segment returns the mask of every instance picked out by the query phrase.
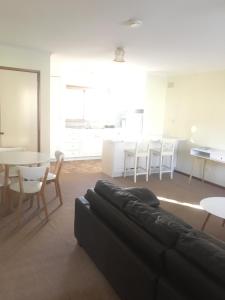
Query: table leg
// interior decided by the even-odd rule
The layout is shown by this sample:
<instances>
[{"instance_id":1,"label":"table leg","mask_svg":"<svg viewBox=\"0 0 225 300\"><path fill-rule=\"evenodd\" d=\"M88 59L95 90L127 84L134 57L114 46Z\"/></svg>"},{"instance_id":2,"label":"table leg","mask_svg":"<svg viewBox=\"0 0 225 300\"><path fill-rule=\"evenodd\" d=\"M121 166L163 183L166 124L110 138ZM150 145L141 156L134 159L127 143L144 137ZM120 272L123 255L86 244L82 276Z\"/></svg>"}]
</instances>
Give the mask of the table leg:
<instances>
[{"instance_id":1,"label":"table leg","mask_svg":"<svg viewBox=\"0 0 225 300\"><path fill-rule=\"evenodd\" d=\"M203 159L203 163L202 176L202 180L204 183L205 177L205 169L206 163L206 159Z\"/></svg>"},{"instance_id":2,"label":"table leg","mask_svg":"<svg viewBox=\"0 0 225 300\"><path fill-rule=\"evenodd\" d=\"M222 224L223 228L225 224L225 219L224 219Z\"/></svg>"},{"instance_id":3,"label":"table leg","mask_svg":"<svg viewBox=\"0 0 225 300\"><path fill-rule=\"evenodd\" d=\"M3 190L2 196L3 196L2 202L3 206L3 213L4 215L9 213L10 209L10 202L7 196L8 192L8 188L9 172L9 166L7 165L5 165L5 174Z\"/></svg>"},{"instance_id":4,"label":"table leg","mask_svg":"<svg viewBox=\"0 0 225 300\"><path fill-rule=\"evenodd\" d=\"M204 230L207 223L211 215L212 214L208 213L206 218L201 228L202 232Z\"/></svg>"},{"instance_id":5,"label":"table leg","mask_svg":"<svg viewBox=\"0 0 225 300\"><path fill-rule=\"evenodd\" d=\"M191 181L193 173L195 163L195 159L196 158L192 157L192 165L190 174L189 179L189 183L190 185Z\"/></svg>"}]
</instances>

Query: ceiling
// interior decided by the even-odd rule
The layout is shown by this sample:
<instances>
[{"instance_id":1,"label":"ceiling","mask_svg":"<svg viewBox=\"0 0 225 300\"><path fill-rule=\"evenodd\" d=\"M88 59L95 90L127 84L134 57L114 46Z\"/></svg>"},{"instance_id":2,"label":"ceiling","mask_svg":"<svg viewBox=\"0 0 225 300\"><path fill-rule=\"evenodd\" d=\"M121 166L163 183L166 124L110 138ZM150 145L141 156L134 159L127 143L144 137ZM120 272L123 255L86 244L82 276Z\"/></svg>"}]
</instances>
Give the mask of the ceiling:
<instances>
[{"instance_id":1,"label":"ceiling","mask_svg":"<svg viewBox=\"0 0 225 300\"><path fill-rule=\"evenodd\" d=\"M117 46L124 46L126 53L125 59L132 63L144 66L151 70L162 71L189 70L204 70L225 68L225 0L88 0L23 0L17 1L13 0L1 1L0 18L0 43L9 45L26 47L69 56L78 59L113 60L114 51ZM133 16L143 21L143 27L132 29L122 23Z\"/></svg>"}]
</instances>

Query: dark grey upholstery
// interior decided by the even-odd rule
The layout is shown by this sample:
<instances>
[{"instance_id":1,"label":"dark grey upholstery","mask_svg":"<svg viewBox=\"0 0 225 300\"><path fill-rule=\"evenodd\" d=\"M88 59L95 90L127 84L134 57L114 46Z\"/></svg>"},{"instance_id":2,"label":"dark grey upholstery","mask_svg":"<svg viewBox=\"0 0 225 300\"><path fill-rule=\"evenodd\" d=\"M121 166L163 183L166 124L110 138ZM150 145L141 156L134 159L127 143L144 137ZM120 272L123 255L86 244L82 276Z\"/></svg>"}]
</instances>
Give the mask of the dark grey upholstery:
<instances>
[{"instance_id":1,"label":"dark grey upholstery","mask_svg":"<svg viewBox=\"0 0 225 300\"><path fill-rule=\"evenodd\" d=\"M225 286L225 250L207 239L204 239L196 235L193 235L191 232L188 234L180 237L175 248L185 257L207 273L211 274L215 279L219 283L223 284Z\"/></svg>"},{"instance_id":2,"label":"dark grey upholstery","mask_svg":"<svg viewBox=\"0 0 225 300\"><path fill-rule=\"evenodd\" d=\"M158 206L153 196L144 189L143 194L140 188L134 193L126 189L119 188L108 182L98 181L94 189L88 190L85 196L76 200L74 232L79 243L87 252L123 300L196 300L225 300L225 243L196 230L186 223ZM148 193L152 201L147 198Z\"/></svg>"},{"instance_id":3,"label":"dark grey upholstery","mask_svg":"<svg viewBox=\"0 0 225 300\"><path fill-rule=\"evenodd\" d=\"M159 271L163 268L161 257L166 248L159 242L146 232L142 230L139 226L133 223L129 218L125 218L123 213L111 205L100 196L92 190L88 190L85 196L85 198L89 201L91 208L95 213L98 216L117 234L118 234L125 243L131 245L134 251L142 254L142 256L146 263L151 265L154 270Z\"/></svg>"},{"instance_id":4,"label":"dark grey upholstery","mask_svg":"<svg viewBox=\"0 0 225 300\"><path fill-rule=\"evenodd\" d=\"M115 186L110 182L102 180L98 180L96 184L94 190L100 195L109 201L118 208L123 208L125 204L131 200L135 201L140 201L154 207L158 207L160 203L156 196L149 190L145 188L128 188L124 189Z\"/></svg>"},{"instance_id":5,"label":"dark grey upholstery","mask_svg":"<svg viewBox=\"0 0 225 300\"><path fill-rule=\"evenodd\" d=\"M158 207L160 204L160 202L153 192L146 188L130 187L131 188L126 188L123 190L127 191L135 196L140 199L147 204L148 204L153 207Z\"/></svg>"}]
</instances>

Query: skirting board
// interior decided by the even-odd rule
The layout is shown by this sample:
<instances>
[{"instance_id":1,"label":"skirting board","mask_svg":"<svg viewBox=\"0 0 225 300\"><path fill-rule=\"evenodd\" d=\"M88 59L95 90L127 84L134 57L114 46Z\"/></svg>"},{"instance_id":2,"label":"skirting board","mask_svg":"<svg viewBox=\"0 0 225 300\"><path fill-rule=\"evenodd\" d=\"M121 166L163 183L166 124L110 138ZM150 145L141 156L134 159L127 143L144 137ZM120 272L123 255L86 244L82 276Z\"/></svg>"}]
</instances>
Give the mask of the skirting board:
<instances>
[{"instance_id":1,"label":"skirting board","mask_svg":"<svg viewBox=\"0 0 225 300\"><path fill-rule=\"evenodd\" d=\"M204 180L204 182L212 185L215 186L225 189L225 186L220 185L209 181L208 180ZM190 174L180 171L179 171L175 169L174 171L177 173L184 175L188 177L190 176ZM193 178L198 180L201 181L202 181L202 179L195 176L192 176L192 180ZM191 183L190 184L191 186Z\"/></svg>"}]
</instances>

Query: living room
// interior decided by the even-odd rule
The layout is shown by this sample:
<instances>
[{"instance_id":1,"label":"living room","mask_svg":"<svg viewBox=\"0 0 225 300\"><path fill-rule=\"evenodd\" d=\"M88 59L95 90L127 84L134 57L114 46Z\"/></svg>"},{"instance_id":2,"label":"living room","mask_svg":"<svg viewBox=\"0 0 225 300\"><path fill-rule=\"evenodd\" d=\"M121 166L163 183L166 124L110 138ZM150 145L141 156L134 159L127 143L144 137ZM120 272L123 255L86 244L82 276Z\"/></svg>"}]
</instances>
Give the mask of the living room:
<instances>
[{"instance_id":1,"label":"living room","mask_svg":"<svg viewBox=\"0 0 225 300\"><path fill-rule=\"evenodd\" d=\"M9 214L2 213L2 207L12 195L3 193L0 209L0 265L0 298L5 300L36 299L50 300L83 299L135 300L140 299L170 300L225 299L224 288L224 252L225 230L223 218L225 203L217 209L218 213L205 209L201 203L202 199L225 199L224 162L225 143L223 139L225 102L225 45L223 40L225 24L225 4L223 0L211 1L157 1L133 1L113 2L97 0L91 3L84 1L57 3L51 1L39 2L23 0L18 3L9 2L2 4L0 23L0 100L2 109L4 84L2 80L4 71L33 74L38 84L35 98L38 103L35 119L33 114L25 118L30 129L36 123L35 132L35 147L26 149L45 155L45 161L36 161L36 166L51 161L51 170L55 165L55 150L61 150L64 156L59 181L62 196L53 184L45 184L45 191L48 213L47 223L44 204L28 199L23 202L20 224L17 223L18 194L13 199ZM124 140L136 142L142 136L150 140L176 139L175 157L173 179L167 174L162 174L162 181L157 174L139 175L134 183L133 171L129 176L109 176L101 159L104 141L120 142ZM5 142L2 135L0 148L11 147L26 148L25 140L18 142L16 122L10 116L15 142ZM157 225L172 226L175 232L157 230ZM206 156L212 150L217 152L218 160L210 159ZM200 149L202 157L191 155L191 149ZM26 102L32 89L26 90ZM152 216L138 220L141 214ZM12 85L8 84L10 94L14 92ZM4 118L1 114L1 136ZM26 112L28 106L24 104L22 111ZM117 207L117 200L125 203ZM121 161L123 167L124 151Z\"/></svg>"}]
</instances>

